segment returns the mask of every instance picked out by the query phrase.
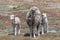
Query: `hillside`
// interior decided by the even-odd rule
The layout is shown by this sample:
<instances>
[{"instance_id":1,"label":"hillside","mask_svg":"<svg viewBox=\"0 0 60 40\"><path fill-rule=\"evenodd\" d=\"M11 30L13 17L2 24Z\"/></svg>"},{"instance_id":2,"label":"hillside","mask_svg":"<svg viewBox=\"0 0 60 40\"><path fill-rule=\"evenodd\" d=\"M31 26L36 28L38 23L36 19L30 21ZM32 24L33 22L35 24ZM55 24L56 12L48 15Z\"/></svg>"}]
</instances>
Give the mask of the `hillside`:
<instances>
[{"instance_id":1,"label":"hillside","mask_svg":"<svg viewBox=\"0 0 60 40\"><path fill-rule=\"evenodd\" d=\"M0 4L6 5L9 4L13 4L19 2L23 2L28 3L32 2L33 3L37 3L38 4L39 3L50 2L60 3L60 0L0 0Z\"/></svg>"},{"instance_id":2,"label":"hillside","mask_svg":"<svg viewBox=\"0 0 60 40\"><path fill-rule=\"evenodd\" d=\"M0 0L0 40L18 40L16 39L21 40L19 39L24 40L60 40L60 0ZM26 23L26 14L29 10L30 6L31 8L32 6L36 6L40 9L41 13L45 13L43 12L47 13L48 21L49 27L52 27L52 31L55 27L55 31L56 30L58 31L54 34L50 34L50 33L44 35L40 35L42 36L35 38L37 39L31 38L30 39L27 35L27 37L23 35L26 33L29 33L29 29ZM11 35L7 35L12 33L12 27L9 17L10 14L17 14L17 15L21 20L21 27L22 25L21 30L21 35L15 36ZM51 30L51 29L50 28L50 30Z\"/></svg>"}]
</instances>

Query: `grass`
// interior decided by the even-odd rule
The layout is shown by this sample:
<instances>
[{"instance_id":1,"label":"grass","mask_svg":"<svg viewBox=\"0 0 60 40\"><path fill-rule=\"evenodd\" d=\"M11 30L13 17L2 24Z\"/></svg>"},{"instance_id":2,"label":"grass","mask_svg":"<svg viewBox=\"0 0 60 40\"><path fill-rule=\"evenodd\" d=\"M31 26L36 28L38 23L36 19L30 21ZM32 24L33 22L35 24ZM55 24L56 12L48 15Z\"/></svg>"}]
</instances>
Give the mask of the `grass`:
<instances>
[{"instance_id":1,"label":"grass","mask_svg":"<svg viewBox=\"0 0 60 40\"><path fill-rule=\"evenodd\" d=\"M23 4L20 3L15 4L13 5L14 7L12 8L14 12L14 10L26 10L30 9L31 5L25 4L21 3ZM14 6L18 6L16 7Z\"/></svg>"}]
</instances>

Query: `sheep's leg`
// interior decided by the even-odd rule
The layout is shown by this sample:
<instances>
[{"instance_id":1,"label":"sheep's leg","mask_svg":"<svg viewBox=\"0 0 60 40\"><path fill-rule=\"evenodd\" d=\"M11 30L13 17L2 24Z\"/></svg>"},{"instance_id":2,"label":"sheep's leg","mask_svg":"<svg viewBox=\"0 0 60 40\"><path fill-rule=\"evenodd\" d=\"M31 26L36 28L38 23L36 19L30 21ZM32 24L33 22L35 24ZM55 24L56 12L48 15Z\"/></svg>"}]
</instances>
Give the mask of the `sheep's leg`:
<instances>
[{"instance_id":1,"label":"sheep's leg","mask_svg":"<svg viewBox=\"0 0 60 40\"><path fill-rule=\"evenodd\" d=\"M35 37L35 30L31 25L30 30L30 37Z\"/></svg>"},{"instance_id":2,"label":"sheep's leg","mask_svg":"<svg viewBox=\"0 0 60 40\"><path fill-rule=\"evenodd\" d=\"M44 27L42 25L42 35L44 35Z\"/></svg>"},{"instance_id":3,"label":"sheep's leg","mask_svg":"<svg viewBox=\"0 0 60 40\"><path fill-rule=\"evenodd\" d=\"M36 38L34 37L36 37L35 34L35 26L33 26L32 31L32 37Z\"/></svg>"},{"instance_id":4,"label":"sheep's leg","mask_svg":"<svg viewBox=\"0 0 60 40\"><path fill-rule=\"evenodd\" d=\"M28 27L30 28L30 37L32 37L32 26Z\"/></svg>"},{"instance_id":5,"label":"sheep's leg","mask_svg":"<svg viewBox=\"0 0 60 40\"><path fill-rule=\"evenodd\" d=\"M40 36L40 28L38 23L37 28L37 35Z\"/></svg>"}]
</instances>

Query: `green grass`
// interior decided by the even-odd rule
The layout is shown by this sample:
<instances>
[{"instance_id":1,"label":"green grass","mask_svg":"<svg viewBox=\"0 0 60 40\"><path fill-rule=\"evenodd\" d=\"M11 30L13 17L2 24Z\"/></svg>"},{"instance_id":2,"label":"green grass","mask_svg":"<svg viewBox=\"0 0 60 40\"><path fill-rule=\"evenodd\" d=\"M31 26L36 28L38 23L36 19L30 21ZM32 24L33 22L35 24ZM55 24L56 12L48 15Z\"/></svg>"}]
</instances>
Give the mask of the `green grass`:
<instances>
[{"instance_id":1,"label":"green grass","mask_svg":"<svg viewBox=\"0 0 60 40\"><path fill-rule=\"evenodd\" d=\"M26 4L22 3L16 3L18 4L14 4L13 6L17 6L18 7L13 7L12 10L26 10L30 9L31 5Z\"/></svg>"}]
</instances>

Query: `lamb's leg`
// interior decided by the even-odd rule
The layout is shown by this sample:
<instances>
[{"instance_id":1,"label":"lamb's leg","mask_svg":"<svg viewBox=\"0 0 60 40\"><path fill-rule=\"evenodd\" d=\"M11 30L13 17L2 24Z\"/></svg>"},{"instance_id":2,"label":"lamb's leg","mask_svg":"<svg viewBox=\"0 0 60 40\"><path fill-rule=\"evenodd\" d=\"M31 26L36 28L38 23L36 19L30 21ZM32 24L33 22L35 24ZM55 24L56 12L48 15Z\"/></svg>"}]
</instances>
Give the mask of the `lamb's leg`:
<instances>
[{"instance_id":1,"label":"lamb's leg","mask_svg":"<svg viewBox=\"0 0 60 40\"><path fill-rule=\"evenodd\" d=\"M12 24L13 28L13 36L15 33L15 26L16 25Z\"/></svg>"},{"instance_id":2,"label":"lamb's leg","mask_svg":"<svg viewBox=\"0 0 60 40\"><path fill-rule=\"evenodd\" d=\"M17 28L18 26L17 30L18 28L18 34L20 34L21 27L18 23Z\"/></svg>"},{"instance_id":3,"label":"lamb's leg","mask_svg":"<svg viewBox=\"0 0 60 40\"><path fill-rule=\"evenodd\" d=\"M48 27L47 29L48 25L49 24L45 23L44 28L44 33L48 33Z\"/></svg>"},{"instance_id":4,"label":"lamb's leg","mask_svg":"<svg viewBox=\"0 0 60 40\"><path fill-rule=\"evenodd\" d=\"M17 26L15 24L15 35L17 35Z\"/></svg>"}]
</instances>

